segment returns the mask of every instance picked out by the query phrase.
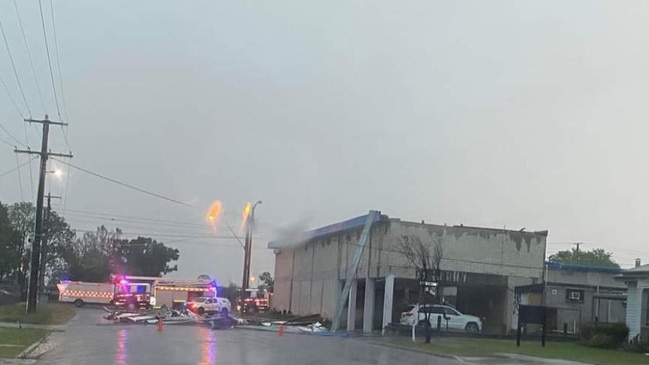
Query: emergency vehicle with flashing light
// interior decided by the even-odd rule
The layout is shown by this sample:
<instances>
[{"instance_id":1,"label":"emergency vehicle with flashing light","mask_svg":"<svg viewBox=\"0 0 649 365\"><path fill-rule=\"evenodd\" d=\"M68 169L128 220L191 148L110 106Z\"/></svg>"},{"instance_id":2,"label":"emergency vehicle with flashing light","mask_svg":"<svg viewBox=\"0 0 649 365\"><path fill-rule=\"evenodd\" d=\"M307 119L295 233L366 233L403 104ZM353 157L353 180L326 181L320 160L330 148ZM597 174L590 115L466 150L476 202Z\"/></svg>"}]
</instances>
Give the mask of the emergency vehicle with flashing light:
<instances>
[{"instance_id":1,"label":"emergency vehicle with flashing light","mask_svg":"<svg viewBox=\"0 0 649 365\"><path fill-rule=\"evenodd\" d=\"M113 284L109 283L97 283L74 281L63 281L56 285L60 293L58 299L61 302L67 302L74 303L78 308L86 304L109 304L112 302L115 288Z\"/></svg>"},{"instance_id":2,"label":"emergency vehicle with flashing light","mask_svg":"<svg viewBox=\"0 0 649 365\"><path fill-rule=\"evenodd\" d=\"M116 306L130 309L145 308L159 308L163 306L170 308L184 307L189 302L196 298L202 297L217 298L217 287L215 281L211 280L197 279L185 279L154 277L136 276L128 276L113 276L113 280L115 287L115 291L114 302Z\"/></svg>"}]
</instances>

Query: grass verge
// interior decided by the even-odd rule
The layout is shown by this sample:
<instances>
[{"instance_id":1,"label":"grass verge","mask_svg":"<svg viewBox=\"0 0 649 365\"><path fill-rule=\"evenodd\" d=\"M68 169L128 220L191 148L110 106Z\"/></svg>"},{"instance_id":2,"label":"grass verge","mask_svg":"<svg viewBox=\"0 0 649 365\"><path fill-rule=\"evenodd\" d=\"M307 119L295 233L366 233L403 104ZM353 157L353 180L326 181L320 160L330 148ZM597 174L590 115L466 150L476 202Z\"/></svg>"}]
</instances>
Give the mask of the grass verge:
<instances>
[{"instance_id":1,"label":"grass verge","mask_svg":"<svg viewBox=\"0 0 649 365\"><path fill-rule=\"evenodd\" d=\"M31 345L41 340L46 335L48 331L43 329L32 329L4 328L0 328L0 358L16 357L23 351Z\"/></svg>"},{"instance_id":2,"label":"grass verge","mask_svg":"<svg viewBox=\"0 0 649 365\"><path fill-rule=\"evenodd\" d=\"M398 346L436 353L464 357L487 357L505 353L516 354L551 359L560 359L600 365L632 365L649 364L649 356L643 354L626 352L619 350L611 350L588 347L572 342L547 342L545 347L541 347L540 341L522 341L520 347L516 346L515 340L482 339L466 338L433 338L430 345L419 341L414 343L408 338L387 338L382 341Z\"/></svg>"},{"instance_id":3,"label":"grass verge","mask_svg":"<svg viewBox=\"0 0 649 365\"><path fill-rule=\"evenodd\" d=\"M19 322L24 323L46 325L66 324L76 313L74 307L68 303L51 303L38 307L36 312L28 314L25 311L25 303L20 303L13 305L6 305L0 306L0 322Z\"/></svg>"}]
</instances>

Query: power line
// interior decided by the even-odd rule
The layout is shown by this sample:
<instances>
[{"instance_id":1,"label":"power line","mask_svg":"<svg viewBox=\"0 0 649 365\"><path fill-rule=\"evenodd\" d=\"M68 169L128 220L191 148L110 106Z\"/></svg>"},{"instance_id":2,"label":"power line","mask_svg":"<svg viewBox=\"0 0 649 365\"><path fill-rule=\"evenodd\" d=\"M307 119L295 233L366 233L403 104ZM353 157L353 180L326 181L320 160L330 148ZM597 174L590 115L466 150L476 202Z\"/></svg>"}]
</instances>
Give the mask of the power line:
<instances>
[{"instance_id":1,"label":"power line","mask_svg":"<svg viewBox=\"0 0 649 365\"><path fill-rule=\"evenodd\" d=\"M66 165L86 173L94 176L108 181L116 184L139 192L164 200L178 204L183 206L195 208L193 205L186 203L155 193L128 184L102 175L69 163L63 161L59 159L54 159Z\"/></svg>"},{"instance_id":2,"label":"power line","mask_svg":"<svg viewBox=\"0 0 649 365\"><path fill-rule=\"evenodd\" d=\"M13 0L14 8L15 8L22 36L27 53L32 72L34 80L41 103L43 109L43 113L46 113L46 109L42 93L35 69L31 53L28 44L18 5L16 0Z\"/></svg>"},{"instance_id":3,"label":"power line","mask_svg":"<svg viewBox=\"0 0 649 365\"><path fill-rule=\"evenodd\" d=\"M64 191L63 198L62 213L65 214L66 210L68 193L68 189L69 183L71 176L71 169L68 165L67 168L67 172L65 177L66 181Z\"/></svg>"},{"instance_id":4,"label":"power line","mask_svg":"<svg viewBox=\"0 0 649 365\"><path fill-rule=\"evenodd\" d=\"M13 144L2 138L0 138L0 142L2 142L8 146L11 147L15 147L15 144Z\"/></svg>"},{"instance_id":5,"label":"power line","mask_svg":"<svg viewBox=\"0 0 649 365\"><path fill-rule=\"evenodd\" d=\"M58 115L59 119L61 119L60 107L59 106L58 95L57 95L55 82L51 59L48 42L43 10L42 4L42 0L38 0L40 12L41 22L45 44L46 51L49 69L50 74L51 78L51 84L52 88Z\"/></svg>"},{"instance_id":6,"label":"power line","mask_svg":"<svg viewBox=\"0 0 649 365\"><path fill-rule=\"evenodd\" d=\"M9 45L1 19L0 21L0 32L2 35L9 59L13 69L15 77L19 87L19 89L30 117L31 119L31 110L29 106L19 77L11 51Z\"/></svg>"},{"instance_id":7,"label":"power line","mask_svg":"<svg viewBox=\"0 0 649 365\"><path fill-rule=\"evenodd\" d=\"M25 119L25 117L17 103L11 94L7 85L4 79L1 75L0 78L0 82L3 86L4 89L19 115L20 115L22 119Z\"/></svg>"},{"instance_id":8,"label":"power line","mask_svg":"<svg viewBox=\"0 0 649 365\"><path fill-rule=\"evenodd\" d=\"M56 30L54 10L53 4L53 0L50 0L50 12L52 25L54 44L56 60L59 80L59 87L61 95L63 106L63 110L67 121L69 122L69 117L63 85L62 71L61 70L60 56L58 44L58 39ZM67 146L67 136L64 128L64 135ZM70 149L69 144L67 149Z\"/></svg>"},{"instance_id":9,"label":"power line","mask_svg":"<svg viewBox=\"0 0 649 365\"><path fill-rule=\"evenodd\" d=\"M0 125L0 129L1 129L12 139L18 144L26 148L30 148L25 144L23 143L14 136L1 124Z\"/></svg>"},{"instance_id":10,"label":"power line","mask_svg":"<svg viewBox=\"0 0 649 365\"><path fill-rule=\"evenodd\" d=\"M21 164L20 164L15 168L13 168L2 173L0 173L0 177L3 177L17 170L31 162L31 161L36 158L34 156L27 161Z\"/></svg>"},{"instance_id":11,"label":"power line","mask_svg":"<svg viewBox=\"0 0 649 365\"><path fill-rule=\"evenodd\" d=\"M35 195L34 197L35 192L33 178L33 171L31 162L31 160L28 168L30 181L31 194L32 198L32 202L36 201L35 200Z\"/></svg>"},{"instance_id":12,"label":"power line","mask_svg":"<svg viewBox=\"0 0 649 365\"><path fill-rule=\"evenodd\" d=\"M18 178L19 186L21 197L21 201L24 201L24 197L23 190L22 181L20 171L20 167L17 153L15 156L16 158L16 169L18 172Z\"/></svg>"},{"instance_id":13,"label":"power line","mask_svg":"<svg viewBox=\"0 0 649 365\"><path fill-rule=\"evenodd\" d=\"M179 234L168 234L152 232L126 232L122 231L121 235L138 236L160 237L177 238L202 239L229 240L235 240L236 238L232 236L214 235L201 235ZM95 230L74 229L75 231L82 232L97 232Z\"/></svg>"},{"instance_id":14,"label":"power line","mask_svg":"<svg viewBox=\"0 0 649 365\"><path fill-rule=\"evenodd\" d=\"M137 229L154 230L161 233L185 234L200 235L208 235L213 233L207 229L203 229L183 227L178 227L163 225L158 223L144 222L135 222L97 217L71 216L68 213L67 218L70 222L92 223L99 225L104 225L109 224L118 226L122 229Z\"/></svg>"},{"instance_id":15,"label":"power line","mask_svg":"<svg viewBox=\"0 0 649 365\"><path fill-rule=\"evenodd\" d=\"M29 148L28 146L20 141L14 136L1 124L0 125L0 129L1 129L12 139L17 143L22 146L28 148Z\"/></svg>"},{"instance_id":16,"label":"power line","mask_svg":"<svg viewBox=\"0 0 649 365\"><path fill-rule=\"evenodd\" d=\"M207 229L206 225L202 225L190 223L169 221L126 216L112 215L108 214L69 210L67 214L69 215L99 219L144 225L158 225L175 226L184 228L199 229Z\"/></svg>"},{"instance_id":17,"label":"power line","mask_svg":"<svg viewBox=\"0 0 649 365\"><path fill-rule=\"evenodd\" d=\"M66 99L63 84L63 80L61 67L60 56L56 26L53 3L53 0L50 0L50 11L54 43L56 61L59 81L59 86L66 122L67 120L69 124L69 117ZM61 127L65 143L70 153L71 149L68 139L67 131L65 128ZM58 118L61 118L60 114Z\"/></svg>"}]
</instances>

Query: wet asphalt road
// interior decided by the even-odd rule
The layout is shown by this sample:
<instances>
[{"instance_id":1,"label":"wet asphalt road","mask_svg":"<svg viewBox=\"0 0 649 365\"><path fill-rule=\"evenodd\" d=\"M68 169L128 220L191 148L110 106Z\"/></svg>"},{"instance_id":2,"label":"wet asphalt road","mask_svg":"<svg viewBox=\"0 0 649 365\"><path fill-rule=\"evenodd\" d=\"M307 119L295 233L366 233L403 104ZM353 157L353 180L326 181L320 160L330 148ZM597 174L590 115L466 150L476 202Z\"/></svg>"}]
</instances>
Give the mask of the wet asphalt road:
<instances>
[{"instance_id":1,"label":"wet asphalt road","mask_svg":"<svg viewBox=\"0 0 649 365\"><path fill-rule=\"evenodd\" d=\"M183 364L265 364L272 365L295 364L352 364L356 365L369 364L385 365L398 363L406 365L423 364L448 365L461 363L453 359L439 358L428 355L378 346L360 339L287 334L280 338L274 333L239 329L215 331L206 327L166 325L162 332L158 332L155 325L96 325L101 322L102 310L95 308L82 308L63 333L55 333L50 341L55 347L41 357L37 364L55 365L113 364L117 365L162 364L178 365Z\"/></svg>"}]
</instances>

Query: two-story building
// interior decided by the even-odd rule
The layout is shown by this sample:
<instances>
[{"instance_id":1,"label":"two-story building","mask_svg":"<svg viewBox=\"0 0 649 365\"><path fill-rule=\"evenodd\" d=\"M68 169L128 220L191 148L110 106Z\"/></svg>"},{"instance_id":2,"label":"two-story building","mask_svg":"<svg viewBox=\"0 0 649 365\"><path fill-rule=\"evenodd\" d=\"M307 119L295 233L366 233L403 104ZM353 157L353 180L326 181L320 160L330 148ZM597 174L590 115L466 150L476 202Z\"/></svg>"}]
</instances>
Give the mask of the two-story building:
<instances>
[{"instance_id":1,"label":"two-story building","mask_svg":"<svg viewBox=\"0 0 649 365\"><path fill-rule=\"evenodd\" d=\"M542 283L543 278L547 231L529 232L514 230L428 224L423 222L407 222L379 214L371 223L369 241L362 251L362 259L356 271L349 274L361 243L361 232L368 219L366 215L310 231L299 235L270 242L268 246L275 254L275 278L273 308L301 315L320 314L329 318L334 317L344 284L349 278L351 285L342 321L350 331L360 327L366 332L382 328L392 322L398 322L400 313L417 301L419 288L415 269L398 247L404 236L413 236L430 245L438 241L444 250L440 265L444 296L462 312L485 318L484 329L488 332L507 332L515 327L515 287Z\"/></svg>"}]
</instances>

